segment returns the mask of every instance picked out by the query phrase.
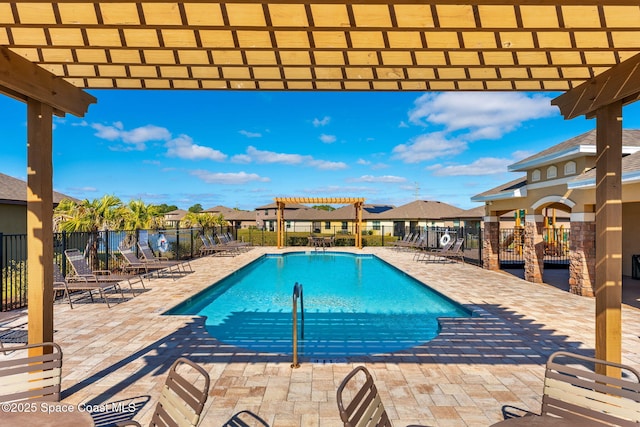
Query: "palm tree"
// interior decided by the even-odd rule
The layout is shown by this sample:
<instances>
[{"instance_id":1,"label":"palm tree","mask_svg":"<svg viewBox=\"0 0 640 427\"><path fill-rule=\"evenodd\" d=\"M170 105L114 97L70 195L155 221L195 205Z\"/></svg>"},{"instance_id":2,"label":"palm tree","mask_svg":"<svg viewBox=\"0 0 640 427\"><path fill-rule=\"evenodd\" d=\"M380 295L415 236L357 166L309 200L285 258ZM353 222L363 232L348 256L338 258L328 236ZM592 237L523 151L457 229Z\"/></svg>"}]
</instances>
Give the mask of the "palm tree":
<instances>
[{"instance_id":1,"label":"palm tree","mask_svg":"<svg viewBox=\"0 0 640 427\"><path fill-rule=\"evenodd\" d=\"M54 211L54 223L56 227L56 231L77 232L89 232L90 234L88 245L89 256L91 264L95 269L99 268L98 252L99 240L99 231L103 230L120 228L122 225L122 203L120 199L113 195L106 195L101 198L90 201L87 199L77 202L67 199L61 201Z\"/></svg>"},{"instance_id":2,"label":"palm tree","mask_svg":"<svg viewBox=\"0 0 640 427\"><path fill-rule=\"evenodd\" d=\"M152 228L156 229L163 227L163 217L158 206L150 204L148 205L141 200L131 200L122 211L123 219L123 226L126 230L147 229Z\"/></svg>"},{"instance_id":3,"label":"palm tree","mask_svg":"<svg viewBox=\"0 0 640 427\"><path fill-rule=\"evenodd\" d=\"M181 227L190 228L188 227L199 226L203 229L203 232L210 230L218 226L226 225L227 223L222 214L214 215L207 213L188 212L185 216L181 222Z\"/></svg>"}]
</instances>

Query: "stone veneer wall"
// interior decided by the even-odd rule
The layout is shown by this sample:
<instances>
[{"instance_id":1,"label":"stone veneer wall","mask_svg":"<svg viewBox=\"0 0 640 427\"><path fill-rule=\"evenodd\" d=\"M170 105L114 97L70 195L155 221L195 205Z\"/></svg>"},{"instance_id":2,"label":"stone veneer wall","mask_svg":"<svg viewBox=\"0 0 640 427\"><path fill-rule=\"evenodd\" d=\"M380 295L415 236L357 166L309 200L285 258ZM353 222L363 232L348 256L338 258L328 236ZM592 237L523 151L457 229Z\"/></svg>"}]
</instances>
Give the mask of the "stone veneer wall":
<instances>
[{"instance_id":1,"label":"stone veneer wall","mask_svg":"<svg viewBox=\"0 0 640 427\"><path fill-rule=\"evenodd\" d=\"M526 221L524 233L524 255L525 269L524 274L525 280L535 283L543 283L544 259L543 223L543 222Z\"/></svg>"},{"instance_id":2,"label":"stone veneer wall","mask_svg":"<svg viewBox=\"0 0 640 427\"><path fill-rule=\"evenodd\" d=\"M483 240L483 250L482 254L483 260L483 268L496 271L500 269L499 256L499 242L500 224L496 221L485 221L484 223Z\"/></svg>"},{"instance_id":3,"label":"stone veneer wall","mask_svg":"<svg viewBox=\"0 0 640 427\"><path fill-rule=\"evenodd\" d=\"M570 230L570 251L569 282L570 292L575 294L594 297L595 273L596 256L595 249L596 228L594 221L576 221L572 220Z\"/></svg>"}]
</instances>

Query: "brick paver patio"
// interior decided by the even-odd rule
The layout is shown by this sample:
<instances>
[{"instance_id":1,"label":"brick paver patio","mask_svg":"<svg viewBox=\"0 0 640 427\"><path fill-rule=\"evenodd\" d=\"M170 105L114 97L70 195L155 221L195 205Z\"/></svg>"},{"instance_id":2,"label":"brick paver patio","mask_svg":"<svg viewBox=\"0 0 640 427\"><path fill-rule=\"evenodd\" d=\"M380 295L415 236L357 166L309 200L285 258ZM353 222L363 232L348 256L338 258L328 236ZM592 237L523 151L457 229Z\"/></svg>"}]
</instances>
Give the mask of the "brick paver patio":
<instances>
[{"instance_id":1,"label":"brick paver patio","mask_svg":"<svg viewBox=\"0 0 640 427\"><path fill-rule=\"evenodd\" d=\"M291 356L253 353L220 343L206 333L202 319L192 316L162 316L164 311L265 253L282 252L274 248L257 248L235 257L208 257L191 261L195 272L174 281L169 278L154 279L146 283L149 290L115 305L110 310L102 303L77 303L72 311L67 304L59 301L55 303L55 341L61 345L64 353L63 382L63 403L102 405L115 402L135 403L134 418L144 424L148 422L170 365L178 356L185 356L204 366L211 376L212 384L201 426L221 426L235 414L244 410L257 414L273 427L340 426L335 397L336 388L348 372L357 364L365 364L374 375L388 413L396 426L411 424L438 426L487 426L503 419L503 411L539 411L542 388L543 365L548 355L560 349L593 354L595 300L576 296L545 284L533 284L504 273L487 271L471 265L415 263L411 253L381 248L365 248L362 252L375 254L437 290L476 311L477 317L443 321L441 334L435 340L407 351L392 354L350 358L340 363L312 363L302 358L301 368L291 369ZM640 369L640 310L623 305L623 362ZM94 414L97 425L106 425L131 415L109 411Z\"/></svg>"}]
</instances>

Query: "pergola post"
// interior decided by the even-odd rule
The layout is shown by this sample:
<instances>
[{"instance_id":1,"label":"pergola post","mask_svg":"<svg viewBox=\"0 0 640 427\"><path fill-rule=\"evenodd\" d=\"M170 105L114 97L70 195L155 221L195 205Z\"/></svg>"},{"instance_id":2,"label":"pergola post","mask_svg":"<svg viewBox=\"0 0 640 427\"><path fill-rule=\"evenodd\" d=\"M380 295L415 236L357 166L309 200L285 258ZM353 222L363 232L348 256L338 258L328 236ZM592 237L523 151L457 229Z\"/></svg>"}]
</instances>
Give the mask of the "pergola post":
<instances>
[{"instance_id":1,"label":"pergola post","mask_svg":"<svg viewBox=\"0 0 640 427\"><path fill-rule=\"evenodd\" d=\"M363 202L355 202L354 205L356 217L355 220L355 246L360 249L363 247L362 242L362 214Z\"/></svg>"},{"instance_id":2,"label":"pergola post","mask_svg":"<svg viewBox=\"0 0 640 427\"><path fill-rule=\"evenodd\" d=\"M27 129L27 158L28 162L27 179L27 252L28 304L28 343L38 343L53 341L53 228L52 213L53 209L52 160L52 107L30 98L27 103L28 124Z\"/></svg>"},{"instance_id":3,"label":"pergola post","mask_svg":"<svg viewBox=\"0 0 640 427\"><path fill-rule=\"evenodd\" d=\"M284 231L285 233L284 226L285 221L284 218L284 211L285 203L277 200L276 204L277 214L277 248L284 248Z\"/></svg>"},{"instance_id":4,"label":"pergola post","mask_svg":"<svg viewBox=\"0 0 640 427\"><path fill-rule=\"evenodd\" d=\"M595 284L596 306L596 357L605 360L620 363L622 350L621 331L622 260L622 184L621 179L622 137L622 102L616 102L598 109L596 113L596 145L597 149L596 172L596 212L595 216L596 240L596 279ZM620 373L610 367L599 366L600 373L611 375Z\"/></svg>"}]
</instances>

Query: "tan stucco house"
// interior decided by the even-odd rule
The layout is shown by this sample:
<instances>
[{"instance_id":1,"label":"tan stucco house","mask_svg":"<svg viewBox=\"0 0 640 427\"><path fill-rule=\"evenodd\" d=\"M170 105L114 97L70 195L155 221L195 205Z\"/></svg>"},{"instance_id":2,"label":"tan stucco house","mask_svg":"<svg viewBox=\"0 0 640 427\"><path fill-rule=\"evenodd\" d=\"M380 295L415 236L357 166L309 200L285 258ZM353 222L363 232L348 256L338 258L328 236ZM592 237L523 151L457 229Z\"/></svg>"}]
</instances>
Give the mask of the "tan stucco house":
<instances>
[{"instance_id":1,"label":"tan stucco house","mask_svg":"<svg viewBox=\"0 0 640 427\"><path fill-rule=\"evenodd\" d=\"M596 135L595 129L558 144L509 166L510 171L525 174L512 181L472 197L472 201L483 202L485 206L483 260L484 268L499 269L499 243L500 224L498 219L503 214L517 210L525 210L524 233L524 247L525 279L534 282L542 282L544 251L543 231L545 224L544 210L550 208L566 212L569 217L569 283L570 291L577 294L590 296L594 294L596 254L595 245L596 198L595 192ZM632 255L640 253L640 224L638 220L640 216L640 130L623 130L622 147L622 208L623 226L622 275L632 275Z\"/></svg>"}]
</instances>

